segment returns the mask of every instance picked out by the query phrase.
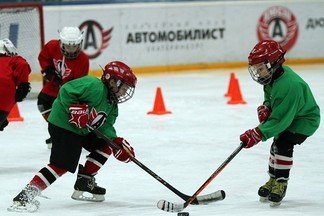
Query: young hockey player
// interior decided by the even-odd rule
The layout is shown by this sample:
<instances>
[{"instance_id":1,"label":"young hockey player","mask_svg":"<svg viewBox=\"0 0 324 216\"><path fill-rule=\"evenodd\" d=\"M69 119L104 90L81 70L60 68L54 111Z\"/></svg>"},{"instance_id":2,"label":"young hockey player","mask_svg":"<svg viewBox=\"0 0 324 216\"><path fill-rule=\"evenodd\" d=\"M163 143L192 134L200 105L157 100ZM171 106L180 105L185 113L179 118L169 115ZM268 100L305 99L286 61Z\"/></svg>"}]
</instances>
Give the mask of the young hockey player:
<instances>
[{"instance_id":1,"label":"young hockey player","mask_svg":"<svg viewBox=\"0 0 324 216\"><path fill-rule=\"evenodd\" d=\"M18 55L16 48L13 44L9 39L2 39L0 42L0 131L3 131L8 124L7 117L14 106L16 102L21 102L27 95L30 91L29 75L31 71L30 67L27 61L22 57Z\"/></svg>"},{"instance_id":2,"label":"young hockey player","mask_svg":"<svg viewBox=\"0 0 324 216\"><path fill-rule=\"evenodd\" d=\"M257 108L258 117L260 124L256 127L247 131L240 135L240 140L246 144L245 148L249 148L255 145L261 141L265 141L272 137L274 137L270 150L268 173L270 177L269 181L259 188L258 194L260 197L260 201L270 201L270 206L276 206L280 204L286 193L290 170L293 164L293 155L294 145L302 143L318 129L320 121L320 110L307 83L289 67L283 65L285 52L277 42L270 40L266 40L258 43L254 47L248 57L249 65L249 69L252 79L264 86L264 100L263 104Z\"/></svg>"},{"instance_id":3,"label":"young hockey player","mask_svg":"<svg viewBox=\"0 0 324 216\"><path fill-rule=\"evenodd\" d=\"M124 63L118 61L114 61L109 63L105 66L101 80L95 77L87 76L73 80L63 85L60 89L57 99L54 101L51 113L48 119L49 124L48 129L53 142L51 152L49 164L41 169L18 195L13 200L13 205L7 209L10 211L25 211L32 212L38 210L39 202L34 198L61 176L67 172L74 173L77 167L82 148L90 152L84 166L80 165L72 196L73 199L99 202L104 201L105 189L97 185L94 177L107 160L112 153L116 159L128 163L130 159L128 152L135 156L134 150L126 140L116 135L114 124L118 115L118 104L126 101L132 98L136 85L137 79L130 68ZM104 140L97 137L87 126L88 124L99 130L109 138L117 145L121 146L121 150L114 150L107 145ZM93 195L90 198L83 195L84 191Z\"/></svg>"},{"instance_id":4,"label":"young hockey player","mask_svg":"<svg viewBox=\"0 0 324 216\"><path fill-rule=\"evenodd\" d=\"M41 72L44 78L44 84L42 89L38 96L37 106L40 112L46 121L51 111L52 105L58 93L60 86L69 81L83 76L87 75L89 70L89 59L85 53L81 50L83 39L83 35L77 27L64 27L59 33L59 39L49 41L40 52L38 58L41 68ZM51 149L51 138L47 138L46 142Z\"/></svg>"}]
</instances>

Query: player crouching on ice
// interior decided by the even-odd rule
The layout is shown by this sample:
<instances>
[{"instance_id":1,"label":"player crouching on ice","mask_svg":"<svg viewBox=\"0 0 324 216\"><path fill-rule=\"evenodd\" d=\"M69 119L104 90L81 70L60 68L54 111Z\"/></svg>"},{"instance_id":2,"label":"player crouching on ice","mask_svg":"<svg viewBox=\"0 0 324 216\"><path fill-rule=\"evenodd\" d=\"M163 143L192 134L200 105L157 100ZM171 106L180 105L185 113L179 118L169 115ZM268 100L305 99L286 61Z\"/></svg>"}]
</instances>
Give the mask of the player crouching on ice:
<instances>
[{"instance_id":1,"label":"player crouching on ice","mask_svg":"<svg viewBox=\"0 0 324 216\"><path fill-rule=\"evenodd\" d=\"M84 166L79 165L79 170L74 187L75 191L72 195L73 199L99 202L104 201L105 189L96 185L94 177L107 160L112 153L116 159L128 163L130 159L129 153L135 156L134 150L124 138L117 137L114 124L118 115L118 104L127 101L133 96L137 80L131 69L124 63L118 61L114 61L109 63L105 66L101 80L95 77L87 76L73 80L63 85L60 90L57 99L54 101L52 110L48 120L48 129L52 139L52 147L49 164L41 169L18 195L13 200L13 205L7 209L10 211L29 212L37 211L40 203L34 198L61 176L67 172L75 173L82 149L83 148L90 152ZM119 150L114 150L110 148L104 140L99 138L92 132L88 129L87 124L99 130L113 141L117 145L122 148ZM83 196L83 191L92 194L92 197Z\"/></svg>"},{"instance_id":2,"label":"player crouching on ice","mask_svg":"<svg viewBox=\"0 0 324 216\"><path fill-rule=\"evenodd\" d=\"M318 129L320 121L320 110L307 83L288 66L283 66L285 52L277 42L270 40L258 42L252 50L248 58L249 62L249 71L253 80L263 85L264 95L264 100L263 104L257 108L257 111L260 124L255 128L248 130L240 136L240 140L245 144L245 148L249 148L255 145L261 141L265 141L272 137L274 137L270 150L268 173L270 177L269 181L259 188L258 194L260 197L260 201L270 201L270 206L276 206L280 204L286 193L290 170L293 164L293 155L294 145L302 143Z\"/></svg>"},{"instance_id":3,"label":"player crouching on ice","mask_svg":"<svg viewBox=\"0 0 324 216\"><path fill-rule=\"evenodd\" d=\"M31 89L29 81L29 75L31 72L30 66L26 60L21 56L17 54L17 50L13 43L9 39L5 38L0 40L0 131L3 131L5 127L9 124L7 118L10 112L14 106L16 102L20 102L24 100Z\"/></svg>"}]
</instances>

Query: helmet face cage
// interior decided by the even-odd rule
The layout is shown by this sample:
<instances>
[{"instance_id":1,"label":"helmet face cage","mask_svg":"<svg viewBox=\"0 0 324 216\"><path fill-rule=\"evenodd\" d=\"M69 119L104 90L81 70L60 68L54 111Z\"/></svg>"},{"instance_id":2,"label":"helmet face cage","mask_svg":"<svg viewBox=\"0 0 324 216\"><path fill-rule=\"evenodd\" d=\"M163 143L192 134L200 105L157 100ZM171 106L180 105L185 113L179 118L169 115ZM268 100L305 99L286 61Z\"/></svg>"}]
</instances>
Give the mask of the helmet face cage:
<instances>
[{"instance_id":1,"label":"helmet face cage","mask_svg":"<svg viewBox=\"0 0 324 216\"><path fill-rule=\"evenodd\" d=\"M115 94L115 95L117 99L117 103L121 103L125 102L133 97L135 90L135 88L128 85L129 84L123 83L121 81L121 85L118 87L118 91Z\"/></svg>"},{"instance_id":2,"label":"helmet face cage","mask_svg":"<svg viewBox=\"0 0 324 216\"><path fill-rule=\"evenodd\" d=\"M135 91L135 87L130 86L126 83L122 82L121 80L116 77L111 77L108 79L104 79L104 82L109 89L110 91L109 100L114 103L121 103L125 102L133 97ZM111 84L110 80L114 80L113 84Z\"/></svg>"},{"instance_id":3,"label":"helmet face cage","mask_svg":"<svg viewBox=\"0 0 324 216\"><path fill-rule=\"evenodd\" d=\"M272 69L270 63L258 63L260 64L253 65L249 65L248 69L251 76L253 80L261 84L262 85L266 85L270 83L272 78L273 72L273 67Z\"/></svg>"},{"instance_id":4,"label":"helmet face cage","mask_svg":"<svg viewBox=\"0 0 324 216\"><path fill-rule=\"evenodd\" d=\"M8 56L16 56L17 54L17 50L13 43L8 39L6 38L1 40L0 41L0 54L2 54Z\"/></svg>"},{"instance_id":5,"label":"helmet face cage","mask_svg":"<svg viewBox=\"0 0 324 216\"><path fill-rule=\"evenodd\" d=\"M60 33L59 31L59 38L61 50L63 55L67 58L72 59L77 58L81 50L82 46L83 39L83 35L77 27L64 27Z\"/></svg>"}]
</instances>

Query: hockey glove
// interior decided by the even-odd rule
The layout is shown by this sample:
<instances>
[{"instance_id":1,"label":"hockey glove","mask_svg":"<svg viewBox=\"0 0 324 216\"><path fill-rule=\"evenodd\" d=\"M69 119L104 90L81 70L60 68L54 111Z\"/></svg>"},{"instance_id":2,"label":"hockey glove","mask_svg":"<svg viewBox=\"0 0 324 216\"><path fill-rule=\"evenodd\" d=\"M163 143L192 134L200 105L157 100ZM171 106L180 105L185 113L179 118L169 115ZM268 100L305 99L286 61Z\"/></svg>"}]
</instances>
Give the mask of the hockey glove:
<instances>
[{"instance_id":1,"label":"hockey glove","mask_svg":"<svg viewBox=\"0 0 324 216\"><path fill-rule=\"evenodd\" d=\"M15 95L15 100L16 102L20 102L24 100L29 92L30 92L31 88L30 83L28 82L23 82L25 83L20 83L17 87Z\"/></svg>"},{"instance_id":2,"label":"hockey glove","mask_svg":"<svg viewBox=\"0 0 324 216\"><path fill-rule=\"evenodd\" d=\"M92 108L92 109L89 115L89 123L92 127L97 129L103 125L104 125L107 119L107 114L103 112L100 112L98 113L95 108Z\"/></svg>"},{"instance_id":3,"label":"hockey glove","mask_svg":"<svg viewBox=\"0 0 324 216\"><path fill-rule=\"evenodd\" d=\"M266 121L270 115L271 111L270 110L267 106L263 105L260 105L257 109L258 118L260 123L262 123Z\"/></svg>"},{"instance_id":4,"label":"hockey glove","mask_svg":"<svg viewBox=\"0 0 324 216\"><path fill-rule=\"evenodd\" d=\"M5 119L2 123L1 125L0 123L0 131L3 131L4 129L9 123L7 119Z\"/></svg>"},{"instance_id":5,"label":"hockey glove","mask_svg":"<svg viewBox=\"0 0 324 216\"><path fill-rule=\"evenodd\" d=\"M113 142L117 145L121 147L120 148L119 150L113 150L113 154L116 159L123 162L127 163L131 160L130 158L130 154L134 157L135 157L135 153L133 147L129 146L131 145L123 138L121 137L116 137Z\"/></svg>"},{"instance_id":6,"label":"hockey glove","mask_svg":"<svg viewBox=\"0 0 324 216\"><path fill-rule=\"evenodd\" d=\"M81 128L85 128L89 121L89 109L87 104L74 104L69 107L70 116L69 123L74 124L76 127Z\"/></svg>"},{"instance_id":7,"label":"hockey glove","mask_svg":"<svg viewBox=\"0 0 324 216\"><path fill-rule=\"evenodd\" d=\"M256 128L245 131L244 133L240 135L240 141L241 141L245 144L244 148L249 148L255 145L261 141L262 137L262 135L259 129L256 126Z\"/></svg>"},{"instance_id":8,"label":"hockey glove","mask_svg":"<svg viewBox=\"0 0 324 216\"><path fill-rule=\"evenodd\" d=\"M62 75L57 71L56 70L54 67L51 67L47 68L47 69L43 71L43 77L44 77L46 81L53 82L57 82L58 84L62 84Z\"/></svg>"}]
</instances>

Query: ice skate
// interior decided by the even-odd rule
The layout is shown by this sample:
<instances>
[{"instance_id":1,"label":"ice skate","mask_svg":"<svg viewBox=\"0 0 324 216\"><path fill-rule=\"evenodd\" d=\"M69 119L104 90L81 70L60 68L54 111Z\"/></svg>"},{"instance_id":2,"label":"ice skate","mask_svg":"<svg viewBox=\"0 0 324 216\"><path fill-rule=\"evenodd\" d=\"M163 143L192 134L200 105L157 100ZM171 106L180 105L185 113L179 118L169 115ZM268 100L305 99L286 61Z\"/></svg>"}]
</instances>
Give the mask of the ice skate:
<instances>
[{"instance_id":1,"label":"ice skate","mask_svg":"<svg viewBox=\"0 0 324 216\"><path fill-rule=\"evenodd\" d=\"M282 200L285 196L287 188L287 181L275 181L274 185L268 198L270 202L270 206L273 207L279 206L280 205Z\"/></svg>"},{"instance_id":2,"label":"ice skate","mask_svg":"<svg viewBox=\"0 0 324 216\"><path fill-rule=\"evenodd\" d=\"M40 191L36 186L28 185L13 199L13 204L9 207L7 209L8 211L17 212L33 212L37 211L40 205L40 202L34 199L36 196L40 195Z\"/></svg>"},{"instance_id":3,"label":"ice skate","mask_svg":"<svg viewBox=\"0 0 324 216\"><path fill-rule=\"evenodd\" d=\"M275 182L275 179L271 177L270 178L264 185L260 187L258 191L258 195L260 196L259 200L261 201L259 202L264 202L268 201L268 196L269 198L270 193Z\"/></svg>"},{"instance_id":4,"label":"ice skate","mask_svg":"<svg viewBox=\"0 0 324 216\"><path fill-rule=\"evenodd\" d=\"M83 166L79 164L79 170L76 181L74 187L75 190L71 197L72 199L84 201L101 202L105 200L106 189L98 186L97 185L93 176L84 174L83 171Z\"/></svg>"}]
</instances>

